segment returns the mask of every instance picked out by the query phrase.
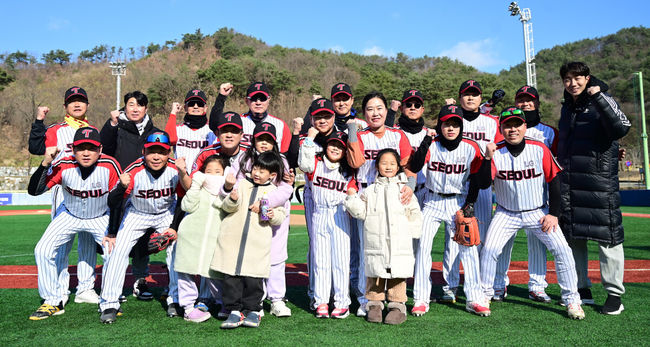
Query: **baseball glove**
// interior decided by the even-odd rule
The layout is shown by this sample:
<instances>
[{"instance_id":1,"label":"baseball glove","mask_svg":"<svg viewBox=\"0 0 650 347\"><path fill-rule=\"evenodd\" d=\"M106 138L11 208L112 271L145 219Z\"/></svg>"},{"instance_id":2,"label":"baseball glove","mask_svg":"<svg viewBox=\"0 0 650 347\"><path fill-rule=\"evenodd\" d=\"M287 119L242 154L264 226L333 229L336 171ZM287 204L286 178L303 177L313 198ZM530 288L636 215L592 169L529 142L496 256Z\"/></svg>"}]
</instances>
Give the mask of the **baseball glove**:
<instances>
[{"instance_id":1,"label":"baseball glove","mask_svg":"<svg viewBox=\"0 0 650 347\"><path fill-rule=\"evenodd\" d=\"M461 209L457 211L455 220L456 226L456 231L453 240L461 245L470 247L472 246L479 245L481 241L479 231L478 222L474 214L472 204L468 204Z\"/></svg>"},{"instance_id":2,"label":"baseball glove","mask_svg":"<svg viewBox=\"0 0 650 347\"><path fill-rule=\"evenodd\" d=\"M147 246L148 253L151 254L157 253L163 250L165 250L174 239L174 235L169 233L165 233L159 234L161 233L153 232L150 237Z\"/></svg>"}]
</instances>

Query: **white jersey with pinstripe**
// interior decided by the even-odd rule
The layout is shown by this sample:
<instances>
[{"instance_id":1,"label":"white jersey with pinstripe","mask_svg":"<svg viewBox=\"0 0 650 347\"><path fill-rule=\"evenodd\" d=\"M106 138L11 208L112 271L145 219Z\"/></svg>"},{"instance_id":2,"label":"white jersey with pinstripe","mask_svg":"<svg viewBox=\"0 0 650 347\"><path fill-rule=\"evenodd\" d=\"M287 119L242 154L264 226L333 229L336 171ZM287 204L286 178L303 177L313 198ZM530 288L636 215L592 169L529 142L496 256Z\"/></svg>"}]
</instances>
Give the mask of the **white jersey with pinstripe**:
<instances>
[{"instance_id":1,"label":"white jersey with pinstripe","mask_svg":"<svg viewBox=\"0 0 650 347\"><path fill-rule=\"evenodd\" d=\"M465 273L465 281L464 290L469 301L478 301L482 298L480 286L478 252L477 247L469 247L461 246L452 241L455 229L454 216L466 199L469 175L478 171L483 159L482 151L476 142L464 137L456 149L449 151L440 143L439 138L435 138L427 152L425 162L425 168L427 172L426 186L428 190L423 209L424 220L422 234L416 250L416 256L413 293L416 304L429 304L432 284L430 276L432 260L431 253L434 238L441 223L445 223L445 249L443 259L443 277L447 283L444 287L449 287L448 280L453 264L463 262ZM455 194L451 196L443 196L439 194Z\"/></svg>"},{"instance_id":2,"label":"white jersey with pinstripe","mask_svg":"<svg viewBox=\"0 0 650 347\"><path fill-rule=\"evenodd\" d=\"M393 148L400 154L400 158L404 158L410 156L411 152L411 147L406 136L402 130L390 127L386 127L383 136L379 138L368 128L362 130L357 133L360 148L366 161L358 168L357 175L358 182L368 185L374 183L376 176L375 160L379 151L385 148Z\"/></svg>"},{"instance_id":3,"label":"white jersey with pinstripe","mask_svg":"<svg viewBox=\"0 0 650 347\"><path fill-rule=\"evenodd\" d=\"M201 150L209 145L208 138L208 134L211 134L212 132L207 124L200 128L196 129L192 129L184 123L176 126L177 137L177 141L174 147L174 152L175 158L184 157L187 164L190 168Z\"/></svg>"},{"instance_id":4,"label":"white jersey with pinstripe","mask_svg":"<svg viewBox=\"0 0 650 347\"><path fill-rule=\"evenodd\" d=\"M291 140L292 134L287 124L281 119L272 115L268 114L260 121L262 122L266 122L274 125L276 129L276 141L279 147L279 151L282 153L286 153L288 151ZM244 137L242 140L243 142L252 143L253 132L254 130L255 124L250 118L249 120L250 114L241 114L242 122L246 119L252 123L252 128L244 126Z\"/></svg>"},{"instance_id":5,"label":"white jersey with pinstripe","mask_svg":"<svg viewBox=\"0 0 650 347\"><path fill-rule=\"evenodd\" d=\"M558 135L558 131L556 128L541 122L533 127L526 129L526 137L536 140L545 144L551 151L555 155L557 152Z\"/></svg>"},{"instance_id":6,"label":"white jersey with pinstripe","mask_svg":"<svg viewBox=\"0 0 650 347\"><path fill-rule=\"evenodd\" d=\"M241 139L241 143L248 146L251 144L252 136L255 127L255 123L251 119L247 117L241 117L243 129L242 128L243 134ZM214 132L210 132L207 136L208 136L208 141L210 145L216 145L220 143L219 139Z\"/></svg>"},{"instance_id":7,"label":"white jersey with pinstripe","mask_svg":"<svg viewBox=\"0 0 650 347\"><path fill-rule=\"evenodd\" d=\"M402 131L407 138L412 149L412 152L415 153L419 147L422 141L426 135L428 129L424 126L421 131L417 133L413 134L406 131ZM425 184L426 170L424 167L421 171L417 173L417 179L416 183L417 183L416 189L421 186ZM422 201L423 194L422 196L418 196L418 201ZM401 129L397 124L394 128Z\"/></svg>"},{"instance_id":8,"label":"white jersey with pinstripe","mask_svg":"<svg viewBox=\"0 0 650 347\"><path fill-rule=\"evenodd\" d=\"M131 206L136 210L143 213L151 214L153 219L157 215L164 212L174 212L176 201L176 195L179 181L178 170L175 165L174 159L170 158L162 174L157 178L153 177L147 169L143 157L133 163L124 171L132 177L129 184L124 194L124 198L128 198L126 206Z\"/></svg>"},{"instance_id":9,"label":"white jersey with pinstripe","mask_svg":"<svg viewBox=\"0 0 650 347\"><path fill-rule=\"evenodd\" d=\"M516 157L509 152L504 141L500 142L492 160L492 172L497 204L510 211L518 212L537 209L545 205L547 200L545 193L545 184L551 181L561 170L559 165L548 148L541 142L526 138L523 151Z\"/></svg>"}]
</instances>

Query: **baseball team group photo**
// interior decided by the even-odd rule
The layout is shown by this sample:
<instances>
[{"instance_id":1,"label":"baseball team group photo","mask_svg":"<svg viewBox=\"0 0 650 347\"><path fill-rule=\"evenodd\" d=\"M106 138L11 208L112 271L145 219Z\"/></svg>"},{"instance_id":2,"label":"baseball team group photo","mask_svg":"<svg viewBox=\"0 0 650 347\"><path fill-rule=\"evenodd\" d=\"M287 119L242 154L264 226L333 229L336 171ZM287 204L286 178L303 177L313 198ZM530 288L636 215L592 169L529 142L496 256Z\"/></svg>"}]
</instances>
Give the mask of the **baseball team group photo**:
<instances>
[{"instance_id":1,"label":"baseball team group photo","mask_svg":"<svg viewBox=\"0 0 650 347\"><path fill-rule=\"evenodd\" d=\"M496 345L569 344L643 344L650 315L643 309L649 288L650 244L647 237L650 203L643 72L650 33L645 27L626 28L612 35L531 54L530 10L513 2L508 10L524 24L525 60L509 71L488 74L451 58L411 58L400 52L395 58L272 46L224 27L211 36L197 32L127 59L102 50L83 51L78 60L39 64L17 53L3 54L0 113L8 156L0 196L0 310L7 346L43 343L96 344L280 344L492 344ZM593 43L622 47L602 55L586 48ZM635 65L622 65L630 55L636 55ZM634 41L634 51L621 48Z\"/></svg>"}]
</instances>

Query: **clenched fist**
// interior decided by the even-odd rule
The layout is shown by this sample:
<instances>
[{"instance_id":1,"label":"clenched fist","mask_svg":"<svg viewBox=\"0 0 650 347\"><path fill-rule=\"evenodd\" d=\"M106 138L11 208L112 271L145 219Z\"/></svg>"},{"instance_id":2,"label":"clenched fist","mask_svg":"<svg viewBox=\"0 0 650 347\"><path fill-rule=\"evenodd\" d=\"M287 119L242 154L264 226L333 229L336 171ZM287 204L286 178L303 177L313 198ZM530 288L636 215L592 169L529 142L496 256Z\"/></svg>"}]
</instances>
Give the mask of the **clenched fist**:
<instances>
[{"instance_id":1,"label":"clenched fist","mask_svg":"<svg viewBox=\"0 0 650 347\"><path fill-rule=\"evenodd\" d=\"M120 113L120 111L119 110L115 110L110 112L110 117L111 121L110 121L112 126L117 126Z\"/></svg>"},{"instance_id":2,"label":"clenched fist","mask_svg":"<svg viewBox=\"0 0 650 347\"><path fill-rule=\"evenodd\" d=\"M231 94L233 89L233 85L230 83L224 83L220 85L219 89L219 93L222 95L227 96Z\"/></svg>"},{"instance_id":3,"label":"clenched fist","mask_svg":"<svg viewBox=\"0 0 650 347\"><path fill-rule=\"evenodd\" d=\"M50 110L49 107L45 106L39 106L37 109L37 114L36 119L39 120L44 120L47 114Z\"/></svg>"},{"instance_id":4,"label":"clenched fist","mask_svg":"<svg viewBox=\"0 0 650 347\"><path fill-rule=\"evenodd\" d=\"M181 104L177 102L173 102L172 107L170 114L174 115L178 115L182 108Z\"/></svg>"},{"instance_id":5,"label":"clenched fist","mask_svg":"<svg viewBox=\"0 0 650 347\"><path fill-rule=\"evenodd\" d=\"M129 173L122 173L119 178L120 180L121 185L125 188L127 188L129 185L131 181L131 177Z\"/></svg>"}]
</instances>

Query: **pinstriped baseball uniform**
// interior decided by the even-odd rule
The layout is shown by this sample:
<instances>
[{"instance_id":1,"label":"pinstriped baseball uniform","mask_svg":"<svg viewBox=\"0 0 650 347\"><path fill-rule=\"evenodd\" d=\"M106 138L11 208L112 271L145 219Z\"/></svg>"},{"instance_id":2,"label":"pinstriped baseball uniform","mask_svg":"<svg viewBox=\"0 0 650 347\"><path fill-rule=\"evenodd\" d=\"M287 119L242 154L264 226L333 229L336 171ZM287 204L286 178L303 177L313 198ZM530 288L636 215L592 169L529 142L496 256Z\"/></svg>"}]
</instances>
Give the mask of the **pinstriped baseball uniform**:
<instances>
[{"instance_id":1,"label":"pinstriped baseball uniform","mask_svg":"<svg viewBox=\"0 0 650 347\"><path fill-rule=\"evenodd\" d=\"M129 253L140 237L151 227L159 233L163 233L170 225L173 220L177 191L182 189L179 184L178 171L171 157L161 175L157 179L147 170L143 157L133 163L124 171L132 177L124 195L127 200L124 216L115 241L115 247L109 256L103 268L102 291L100 301L100 307L102 311L111 308L119 308L119 296L122 292L126 271L129 261ZM169 297L174 302L178 303L177 276L174 270L175 241L166 250L167 254L166 261L169 271Z\"/></svg>"},{"instance_id":2,"label":"pinstriped baseball uniform","mask_svg":"<svg viewBox=\"0 0 650 347\"><path fill-rule=\"evenodd\" d=\"M528 287L530 291L544 291L548 284L545 279L547 258L546 249L545 245L536 237L527 232L529 278ZM557 138L558 130L551 126L541 122L533 127L527 128L525 136L543 143L555 154L557 150ZM508 285L505 280L507 277L503 271L508 269L498 266L494 286L496 288L504 288ZM501 258L506 258L509 265L511 258L511 254L516 235L514 235L505 245Z\"/></svg>"},{"instance_id":3,"label":"pinstriped baseball uniform","mask_svg":"<svg viewBox=\"0 0 650 347\"><path fill-rule=\"evenodd\" d=\"M449 151L435 138L430 147L425 157L426 183L427 192L423 213L424 217L423 228L416 254L413 294L415 303L429 303L432 283L430 277L432 260L431 255L433 240L441 223L445 222L445 248L443 262L443 276L447 281L452 263L458 263L457 259L463 262L465 274L465 281L464 290L468 301L478 301L483 297L480 286L478 248L463 246L452 240L455 232L454 214L464 205L468 190L468 183L469 175L478 171L483 159L482 151L476 142L464 137L456 149Z\"/></svg>"},{"instance_id":4,"label":"pinstriped baseball uniform","mask_svg":"<svg viewBox=\"0 0 650 347\"><path fill-rule=\"evenodd\" d=\"M198 129L193 129L184 124L176 125L177 141L174 147L174 153L176 158L184 157L187 164L189 165L193 164L200 151L209 145L208 138L208 134L212 133L208 124Z\"/></svg>"},{"instance_id":5,"label":"pinstriped baseball uniform","mask_svg":"<svg viewBox=\"0 0 650 347\"><path fill-rule=\"evenodd\" d=\"M285 122L281 119L269 114L268 114L260 121L269 123L275 126L276 130L277 141L280 153L286 153L289 149L290 144L291 140L291 132L289 128ZM250 118L250 114L246 113L241 115L242 122L244 125L244 136L245 138L248 134L249 140L247 143L252 143L252 137L255 124ZM245 123L244 124L244 119L248 119L253 124L252 128L248 129ZM243 137L242 141L245 142Z\"/></svg>"},{"instance_id":6,"label":"pinstriped baseball uniform","mask_svg":"<svg viewBox=\"0 0 650 347\"><path fill-rule=\"evenodd\" d=\"M463 136L476 141L479 145L482 151L485 151L487 143L502 141L503 137L499 130L498 117L487 114L480 114L475 120L471 121L463 119ZM481 240L485 240L487 230L492 217L492 190L489 188L480 190L475 206L475 215L479 221L479 229ZM456 288L459 283L459 262L457 261L452 265L447 282L450 288ZM509 264L504 258L498 265L504 268L503 272L504 274ZM479 253L483 244L478 245Z\"/></svg>"},{"instance_id":7,"label":"pinstriped baseball uniform","mask_svg":"<svg viewBox=\"0 0 650 347\"><path fill-rule=\"evenodd\" d=\"M86 179L82 178L77 161L72 157L65 157L55 162L48 171L46 179L48 189L60 183L63 192L64 198L59 212L47 228L36 246L34 253L38 270L39 293L46 303L55 306L59 304L67 294L67 288L61 286L55 258L61 247L74 238L75 234L85 232L91 234L95 242L101 245L102 240L106 233L109 218L107 200L109 191L116 185L119 179L120 169L119 165L114 158L101 154L94 169ZM94 256L95 250L94 246L91 250Z\"/></svg>"},{"instance_id":8,"label":"pinstriped baseball uniform","mask_svg":"<svg viewBox=\"0 0 650 347\"><path fill-rule=\"evenodd\" d=\"M545 187L561 170L550 150L541 142L526 138L524 150L516 157L512 156L503 141L499 144L492 160L492 174L497 203L497 209L488 231L481 254L481 277L483 293L490 299L494 293L493 286L497 260L505 244L520 228L524 228L529 234L533 235L546 245L555 258L558 281L561 289L562 299L566 304L581 302L577 290L577 277L572 253L559 227L550 232L542 232L540 219L548 213Z\"/></svg>"},{"instance_id":9,"label":"pinstriped baseball uniform","mask_svg":"<svg viewBox=\"0 0 650 347\"><path fill-rule=\"evenodd\" d=\"M423 203L426 193L426 189L424 189L426 173L426 168L424 168L419 172L417 174L417 183L415 191L415 196L417 197L422 209L424 207ZM411 146L413 154L417 149L427 133L428 128L423 127L421 131L415 134L410 133L406 131L403 131L409 142ZM394 128L401 129L397 124Z\"/></svg>"},{"instance_id":10,"label":"pinstriped baseball uniform","mask_svg":"<svg viewBox=\"0 0 650 347\"><path fill-rule=\"evenodd\" d=\"M255 124L250 118L241 116L241 118L243 129L243 135L241 139L241 143L249 146L252 142L254 127L255 129ZM208 135L208 142L212 145L216 145L220 143L218 137L212 131ZM276 124L273 125L278 129Z\"/></svg>"},{"instance_id":11,"label":"pinstriped baseball uniform","mask_svg":"<svg viewBox=\"0 0 650 347\"><path fill-rule=\"evenodd\" d=\"M337 167L332 169L327 166L332 164L326 159L314 158L314 171L307 175L314 205L313 215L309 215L313 229L314 289L314 308L321 304L329 303L332 284L334 292L334 304L336 308L348 308L350 304L349 285L350 245L350 219L343 205L348 188L356 188L356 183L353 178L343 176Z\"/></svg>"},{"instance_id":12,"label":"pinstriped baseball uniform","mask_svg":"<svg viewBox=\"0 0 650 347\"><path fill-rule=\"evenodd\" d=\"M92 236L87 233L78 233L78 239L77 294L93 288L95 280L96 250L95 242ZM56 147L60 150L55 159L56 160L73 155L72 145L76 129L63 120L63 122L54 124L48 127L45 134L45 147ZM70 276L68 270L68 258L74 242L74 237L57 253L57 259L55 260L59 274L59 281L65 292L69 294L69 282ZM52 194L52 209L51 216L53 220L63 200L63 193L60 186L57 185L51 188Z\"/></svg>"}]
</instances>

